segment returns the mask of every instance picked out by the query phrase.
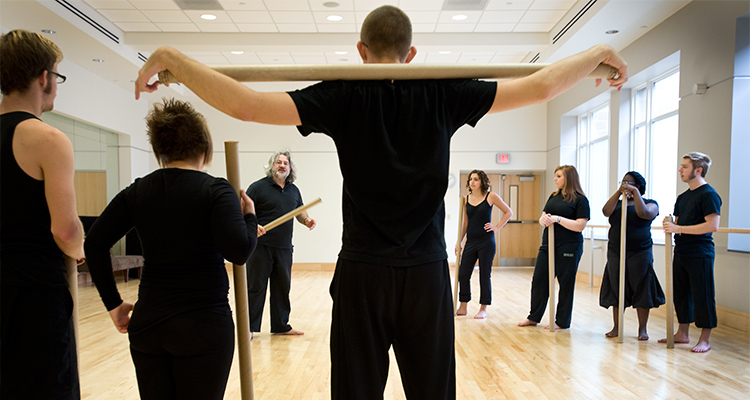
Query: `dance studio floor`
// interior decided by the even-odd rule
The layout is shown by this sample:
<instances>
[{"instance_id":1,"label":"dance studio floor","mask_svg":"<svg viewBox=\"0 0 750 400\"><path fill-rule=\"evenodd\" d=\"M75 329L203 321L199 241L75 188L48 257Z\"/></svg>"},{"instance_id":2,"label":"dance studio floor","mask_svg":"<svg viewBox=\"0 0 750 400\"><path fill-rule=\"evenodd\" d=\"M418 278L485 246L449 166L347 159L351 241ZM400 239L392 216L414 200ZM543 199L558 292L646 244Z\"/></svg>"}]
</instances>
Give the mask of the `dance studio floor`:
<instances>
[{"instance_id":1,"label":"dance studio floor","mask_svg":"<svg viewBox=\"0 0 750 400\"><path fill-rule=\"evenodd\" d=\"M487 320L473 320L479 304L470 302L468 316L456 317L457 399L750 399L750 334L719 325L711 335L712 350L702 355L689 352L701 331L692 326L690 345L676 344L674 349L668 350L656 340L665 337L664 307L653 312L649 324L650 341L636 340L637 323L634 309L626 311L624 344L603 335L612 328L612 312L598 306L599 286L589 287L587 275L579 274L571 329L552 333L545 330L547 315L538 327L521 328L515 325L527 316L532 268L495 268L492 273L493 301ZM252 341L252 359L255 398L276 400L293 399L330 399L329 335L331 302L328 292L332 271L295 271L292 278L292 311L290 323L306 335L298 337L271 336L268 332L268 315L264 316L262 331ZM127 336L116 331L93 286L82 278L79 286L80 306L80 362L82 397L87 400L139 399L134 371L128 350ZM393 354L385 399L405 399ZM237 356L235 355L225 400L241 399ZM118 274L118 284L124 299L136 300L138 280L133 278L126 284ZM479 297L478 274L474 274L472 284L474 299Z\"/></svg>"}]
</instances>

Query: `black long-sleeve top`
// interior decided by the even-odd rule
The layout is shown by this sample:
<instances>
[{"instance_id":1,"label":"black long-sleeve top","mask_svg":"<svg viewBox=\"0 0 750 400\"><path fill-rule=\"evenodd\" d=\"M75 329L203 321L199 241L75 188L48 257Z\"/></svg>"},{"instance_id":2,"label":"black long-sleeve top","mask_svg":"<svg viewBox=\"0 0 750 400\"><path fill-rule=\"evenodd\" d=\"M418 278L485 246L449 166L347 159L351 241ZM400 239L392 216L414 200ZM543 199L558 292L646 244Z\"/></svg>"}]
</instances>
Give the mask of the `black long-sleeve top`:
<instances>
[{"instance_id":1,"label":"black long-sleeve top","mask_svg":"<svg viewBox=\"0 0 750 400\"><path fill-rule=\"evenodd\" d=\"M134 333L181 313L202 308L225 314L231 313L228 302L229 281L224 264L224 258L236 264L244 264L257 244L257 220L254 214L243 215L237 194L225 179L213 177L200 171L170 168L158 170L134 182L115 197L92 226L85 240L85 251L93 280L107 309L112 310L122 303L113 275L110 254L111 247L130 230L135 228L141 240L144 262L138 297L128 330Z\"/></svg>"}]
</instances>

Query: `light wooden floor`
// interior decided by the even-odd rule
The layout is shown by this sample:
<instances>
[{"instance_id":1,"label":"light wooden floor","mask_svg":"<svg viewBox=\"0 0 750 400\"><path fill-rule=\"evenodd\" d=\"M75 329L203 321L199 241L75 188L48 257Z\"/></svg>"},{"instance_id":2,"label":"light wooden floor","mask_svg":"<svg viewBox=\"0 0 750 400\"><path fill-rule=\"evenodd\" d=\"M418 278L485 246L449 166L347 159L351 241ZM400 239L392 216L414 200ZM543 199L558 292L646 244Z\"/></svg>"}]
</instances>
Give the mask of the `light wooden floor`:
<instances>
[{"instance_id":1,"label":"light wooden floor","mask_svg":"<svg viewBox=\"0 0 750 400\"><path fill-rule=\"evenodd\" d=\"M528 310L531 268L494 269L492 276L493 300L487 321L473 320L479 304L470 303L469 316L456 318L457 399L750 399L750 337L746 334L720 325L712 334L712 350L705 354L690 353L689 349L696 341L699 331L694 326L691 331L692 345L677 345L670 351L656 341L665 336L664 307L652 313L649 329L651 340L637 342L635 313L631 309L626 312L625 341L619 345L615 339L606 339L603 334L611 328L611 311L598 307L598 287L591 288L580 280L576 290L572 329L550 333L542 327L520 328L515 324L526 317ZM292 325L306 333L300 337L273 337L268 332L268 317L264 316L263 331L252 342L255 399L330 399L329 329L331 302L328 292L332 271L294 271L292 282ZM80 286L81 344L81 386L83 399L138 399L138 391L126 336L115 330L91 282ZM405 399L393 355L390 375L384 399ZM225 399L240 400L237 360L235 356ZM138 281L120 282L119 286L125 298L135 301ZM473 296L478 297L478 274L474 274L472 285Z\"/></svg>"}]
</instances>

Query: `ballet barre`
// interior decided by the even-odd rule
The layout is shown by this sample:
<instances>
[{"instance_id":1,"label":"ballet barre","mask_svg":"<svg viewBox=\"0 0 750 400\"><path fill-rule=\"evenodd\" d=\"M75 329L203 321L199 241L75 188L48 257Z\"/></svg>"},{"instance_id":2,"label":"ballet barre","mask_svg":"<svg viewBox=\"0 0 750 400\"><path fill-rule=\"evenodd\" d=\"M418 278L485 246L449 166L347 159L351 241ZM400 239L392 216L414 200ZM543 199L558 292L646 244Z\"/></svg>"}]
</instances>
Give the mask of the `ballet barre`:
<instances>
[{"instance_id":1,"label":"ballet barre","mask_svg":"<svg viewBox=\"0 0 750 400\"><path fill-rule=\"evenodd\" d=\"M337 65L333 64L321 65L248 65L226 66L209 66L213 70L241 82L313 81L350 80L377 80L396 79L400 80L429 79L510 79L531 75L550 64L522 64L476 64L468 65L446 64L351 64ZM605 64L601 64L586 77L597 79L612 79L618 76L617 69ZM181 83L168 69L157 74L160 84Z\"/></svg>"},{"instance_id":2,"label":"ballet barre","mask_svg":"<svg viewBox=\"0 0 750 400\"><path fill-rule=\"evenodd\" d=\"M665 239L664 243L665 251L665 276L666 318L666 344L668 349L674 348L674 308L673 285L673 266L672 262L673 248L673 234L665 231ZM627 207L623 201L622 213L619 273L618 302L619 311L618 322L618 343L623 343L624 319L625 259L627 259L621 255L625 254L626 232L626 223ZM750 229L744 228L727 228L721 227L717 229L716 233L750 234ZM593 277L593 228L612 228L608 225L590 225L586 227L591 228L591 243L592 247L590 276ZM664 222L673 222L673 217L670 215L664 218ZM662 226L652 226L650 230L663 230Z\"/></svg>"}]
</instances>

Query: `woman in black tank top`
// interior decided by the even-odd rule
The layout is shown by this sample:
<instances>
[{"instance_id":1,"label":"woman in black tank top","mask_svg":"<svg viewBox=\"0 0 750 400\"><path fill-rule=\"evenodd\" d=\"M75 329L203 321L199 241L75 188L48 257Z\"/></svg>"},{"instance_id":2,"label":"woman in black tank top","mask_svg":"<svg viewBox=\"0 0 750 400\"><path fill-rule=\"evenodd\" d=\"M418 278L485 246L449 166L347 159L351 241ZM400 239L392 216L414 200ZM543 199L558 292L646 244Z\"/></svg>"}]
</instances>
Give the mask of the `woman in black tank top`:
<instances>
[{"instance_id":1,"label":"woman in black tank top","mask_svg":"<svg viewBox=\"0 0 750 400\"><path fill-rule=\"evenodd\" d=\"M459 269L459 298L460 304L455 314L460 316L467 315L467 305L471 299L470 280L475 264L479 259L480 275L480 309L474 318L483 319L487 317L486 308L491 302L491 268L496 249L496 245L494 233L504 226L513 214L507 204L495 193L490 191L489 178L482 170L473 170L469 175L467 186L470 193L466 199L466 204L460 238L456 246L457 256L461 250L461 243L465 235L466 240ZM491 215L493 206L497 207L502 211L503 215L497 224L491 224Z\"/></svg>"}]
</instances>

